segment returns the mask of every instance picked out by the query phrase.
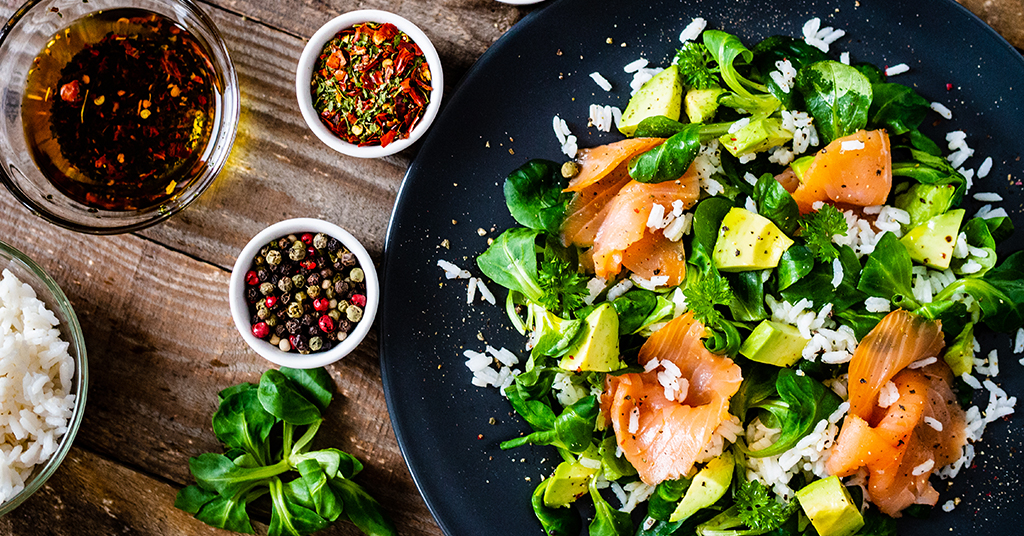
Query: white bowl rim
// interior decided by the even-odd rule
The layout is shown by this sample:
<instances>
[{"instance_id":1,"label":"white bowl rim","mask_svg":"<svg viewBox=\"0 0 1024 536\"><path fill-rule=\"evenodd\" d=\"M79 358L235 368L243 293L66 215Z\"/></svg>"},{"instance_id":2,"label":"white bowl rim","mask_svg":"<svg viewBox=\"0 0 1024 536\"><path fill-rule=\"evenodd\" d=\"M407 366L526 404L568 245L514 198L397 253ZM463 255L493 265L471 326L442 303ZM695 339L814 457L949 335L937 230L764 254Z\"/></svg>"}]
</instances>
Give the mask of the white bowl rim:
<instances>
[{"instance_id":1,"label":"white bowl rim","mask_svg":"<svg viewBox=\"0 0 1024 536\"><path fill-rule=\"evenodd\" d=\"M324 143L336 151L349 156L364 158L378 158L396 153L409 147L424 135L439 111L443 92L443 73L440 58L430 40L415 24L397 14L380 10L357 10L342 14L325 23L307 42L300 57L296 71L296 93L300 112L311 131ZM421 120L405 139L395 140L386 147L375 145L362 147L343 141L322 124L313 106L309 88L315 63L325 43L339 31L362 22L392 23L407 35L421 48L430 68L432 88L428 105Z\"/></svg>"},{"instance_id":2,"label":"white bowl rim","mask_svg":"<svg viewBox=\"0 0 1024 536\"><path fill-rule=\"evenodd\" d=\"M233 267L229 282L229 300L232 317L237 330L248 345L259 355L280 366L301 369L317 368L336 362L352 352L363 340L372 326L379 303L379 281L371 258L366 250L353 235L339 226L323 220L311 218L293 218L270 225L251 239L240 253ZM361 319L346 339L327 351L304 354L285 352L252 334L247 303L245 299L245 284L244 277L259 249L274 239L292 234L321 232L338 240L355 254L365 275L367 302Z\"/></svg>"}]
</instances>

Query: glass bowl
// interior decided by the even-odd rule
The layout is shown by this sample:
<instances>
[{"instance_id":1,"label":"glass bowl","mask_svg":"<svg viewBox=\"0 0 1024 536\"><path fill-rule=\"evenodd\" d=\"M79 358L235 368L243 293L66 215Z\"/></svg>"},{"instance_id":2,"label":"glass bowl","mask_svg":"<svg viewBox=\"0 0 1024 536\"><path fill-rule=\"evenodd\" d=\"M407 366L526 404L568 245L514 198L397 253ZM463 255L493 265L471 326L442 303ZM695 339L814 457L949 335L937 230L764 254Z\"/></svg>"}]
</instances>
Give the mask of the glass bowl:
<instances>
[{"instance_id":1,"label":"glass bowl","mask_svg":"<svg viewBox=\"0 0 1024 536\"><path fill-rule=\"evenodd\" d=\"M75 405L67 424L67 432L60 438L57 448L48 460L35 466L33 474L25 483L25 487L0 505L0 516L13 510L41 487L56 470L69 451L81 423L84 414L88 384L88 368L85 342L78 319L68 299L56 282L38 265L25 255L9 245L0 240L0 273L8 269L22 282L32 287L36 295L57 318L61 339L69 344L68 351L74 361L74 372L71 382L71 393L76 395Z\"/></svg>"},{"instance_id":2,"label":"glass bowl","mask_svg":"<svg viewBox=\"0 0 1024 536\"><path fill-rule=\"evenodd\" d=\"M21 7L0 30L0 109L5 110L0 120L0 181L32 212L55 224L76 231L97 234L110 234L134 231L157 223L180 211L207 189L225 164L235 137L239 115L239 90L237 77L226 47L214 24L191 0L31 0ZM34 60L54 37L82 17L118 8L147 10L164 16L184 28L197 40L212 64L215 100L209 141L201 152L200 161L184 179L175 183L173 195L151 206L125 210L107 210L83 204L66 195L46 177L33 158L25 132L22 104L29 70Z\"/></svg>"}]
</instances>

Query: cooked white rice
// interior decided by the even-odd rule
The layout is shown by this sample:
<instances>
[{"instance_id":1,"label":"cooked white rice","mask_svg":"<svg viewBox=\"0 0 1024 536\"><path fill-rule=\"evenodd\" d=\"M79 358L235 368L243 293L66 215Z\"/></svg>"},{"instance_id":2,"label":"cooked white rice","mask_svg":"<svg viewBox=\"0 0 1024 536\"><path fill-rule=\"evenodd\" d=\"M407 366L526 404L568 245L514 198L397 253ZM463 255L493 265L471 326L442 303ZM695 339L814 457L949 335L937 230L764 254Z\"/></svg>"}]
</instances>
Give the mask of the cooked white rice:
<instances>
[{"instance_id":1,"label":"cooked white rice","mask_svg":"<svg viewBox=\"0 0 1024 536\"><path fill-rule=\"evenodd\" d=\"M59 446L60 438L66 434L75 403L75 395L70 394L75 363L68 351L69 343L61 340L57 318L36 295L33 289L8 270L4 270L0 284L0 428L3 437L0 452L0 502L5 502L24 488L36 465L49 460Z\"/></svg>"}]
</instances>

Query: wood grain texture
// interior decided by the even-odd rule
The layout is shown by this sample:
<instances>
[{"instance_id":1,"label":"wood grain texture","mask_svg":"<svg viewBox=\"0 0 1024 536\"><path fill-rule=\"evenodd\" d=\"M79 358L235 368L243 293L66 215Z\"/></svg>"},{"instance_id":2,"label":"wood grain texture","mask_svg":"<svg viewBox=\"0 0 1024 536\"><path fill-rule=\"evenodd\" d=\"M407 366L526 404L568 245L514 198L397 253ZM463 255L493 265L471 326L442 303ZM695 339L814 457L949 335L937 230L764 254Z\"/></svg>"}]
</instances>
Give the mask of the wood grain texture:
<instances>
[{"instance_id":1,"label":"wood grain texture","mask_svg":"<svg viewBox=\"0 0 1024 536\"><path fill-rule=\"evenodd\" d=\"M209 424L220 390L241 381L255 382L269 364L247 349L231 323L227 300L227 272L246 240L270 223L296 215L322 217L349 229L379 260L392 203L416 148L381 160L360 160L336 154L309 134L295 107L294 70L306 38L330 17L355 9L386 9L412 20L430 36L443 60L449 94L477 58L511 26L536 8L511 6L490 0L276 0L209 0L204 5L224 36L238 72L242 95L242 111L237 140L225 171L199 201L169 221L135 235L90 237L59 230L26 212L7 192L0 192L0 238L27 253L51 273L73 301L86 334L92 380L85 419L71 454L42 491L0 521L0 535L160 535L223 534L172 508L175 492L191 481L187 458L220 448ZM392 431L380 383L375 329L354 354L329 369L340 391L318 436L321 445L341 448L363 460L367 469L356 479L384 504L404 536L436 536L441 534L414 487ZM959 0L1019 47L1024 48L1024 4L1019 0ZM351 524L339 523L322 533L327 536L361 534ZM22 0L0 0L0 17L10 16Z\"/></svg>"},{"instance_id":2,"label":"wood grain texture","mask_svg":"<svg viewBox=\"0 0 1024 536\"><path fill-rule=\"evenodd\" d=\"M110 476L130 487L140 487L156 477L169 489L192 483L187 460L204 452L222 452L210 425L219 390L244 381L255 383L269 364L245 346L232 323L227 298L228 272L212 264L196 260L140 236L90 237L48 226L6 196L0 196L0 236L43 266L69 295L86 335L91 379L85 418L75 442L77 448L94 452L124 473ZM380 381L375 330L370 335L347 359L328 367L340 391L317 438L323 447L332 446L349 452L362 460L367 468L356 479L386 507L404 535L439 535L406 469L390 425ZM62 502L85 516L92 504L130 511L132 495L119 486L115 493L106 488L85 486L85 492L59 493ZM44 497L15 509L8 517L14 520L10 534L36 534L16 529L44 516L53 504ZM179 533L199 533L202 524L187 516L167 518L181 525ZM166 491L157 511L170 517L175 490ZM350 525L340 524L323 534L359 534ZM159 534L140 522L132 527L139 534Z\"/></svg>"}]
</instances>

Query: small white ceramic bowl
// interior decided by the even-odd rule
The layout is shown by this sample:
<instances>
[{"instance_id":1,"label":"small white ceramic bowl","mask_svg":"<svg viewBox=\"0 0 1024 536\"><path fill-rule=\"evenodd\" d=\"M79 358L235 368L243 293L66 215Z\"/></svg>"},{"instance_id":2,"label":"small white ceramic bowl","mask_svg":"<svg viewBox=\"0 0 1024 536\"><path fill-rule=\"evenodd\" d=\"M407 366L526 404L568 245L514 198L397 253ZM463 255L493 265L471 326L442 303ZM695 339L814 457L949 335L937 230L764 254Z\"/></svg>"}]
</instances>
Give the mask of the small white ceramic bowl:
<instances>
[{"instance_id":1,"label":"small white ceramic bowl","mask_svg":"<svg viewBox=\"0 0 1024 536\"><path fill-rule=\"evenodd\" d=\"M319 219L298 218L279 222L268 227L252 238L240 253L233 267L229 284L229 302L234 323L238 331L249 346L261 356L280 366L305 369L324 366L345 357L360 344L372 326L379 303L379 284L376 272L371 258L363 246L349 233L337 225ZM245 296L245 273L250 270L254 258L261 248L273 240L292 234L308 233L323 233L338 240L354 254L365 275L366 295L367 300L362 317L345 339L327 351L304 354L283 351L268 342L253 335L248 306Z\"/></svg>"},{"instance_id":2,"label":"small white ceramic bowl","mask_svg":"<svg viewBox=\"0 0 1024 536\"><path fill-rule=\"evenodd\" d=\"M416 26L405 18L389 12L377 10L359 10L342 14L323 25L308 41L300 57L296 73L296 92L300 111L305 121L314 134L324 143L340 153L361 158L376 158L396 153L407 148L424 135L438 112L441 103L443 90L443 74L440 58L427 36ZM361 147L341 140L322 123L313 105L310 87L315 65L324 45L340 31L362 22L391 23L410 37L423 52L431 72L431 88L429 102L423 116L407 138L395 140L386 147L377 145Z\"/></svg>"}]
</instances>

